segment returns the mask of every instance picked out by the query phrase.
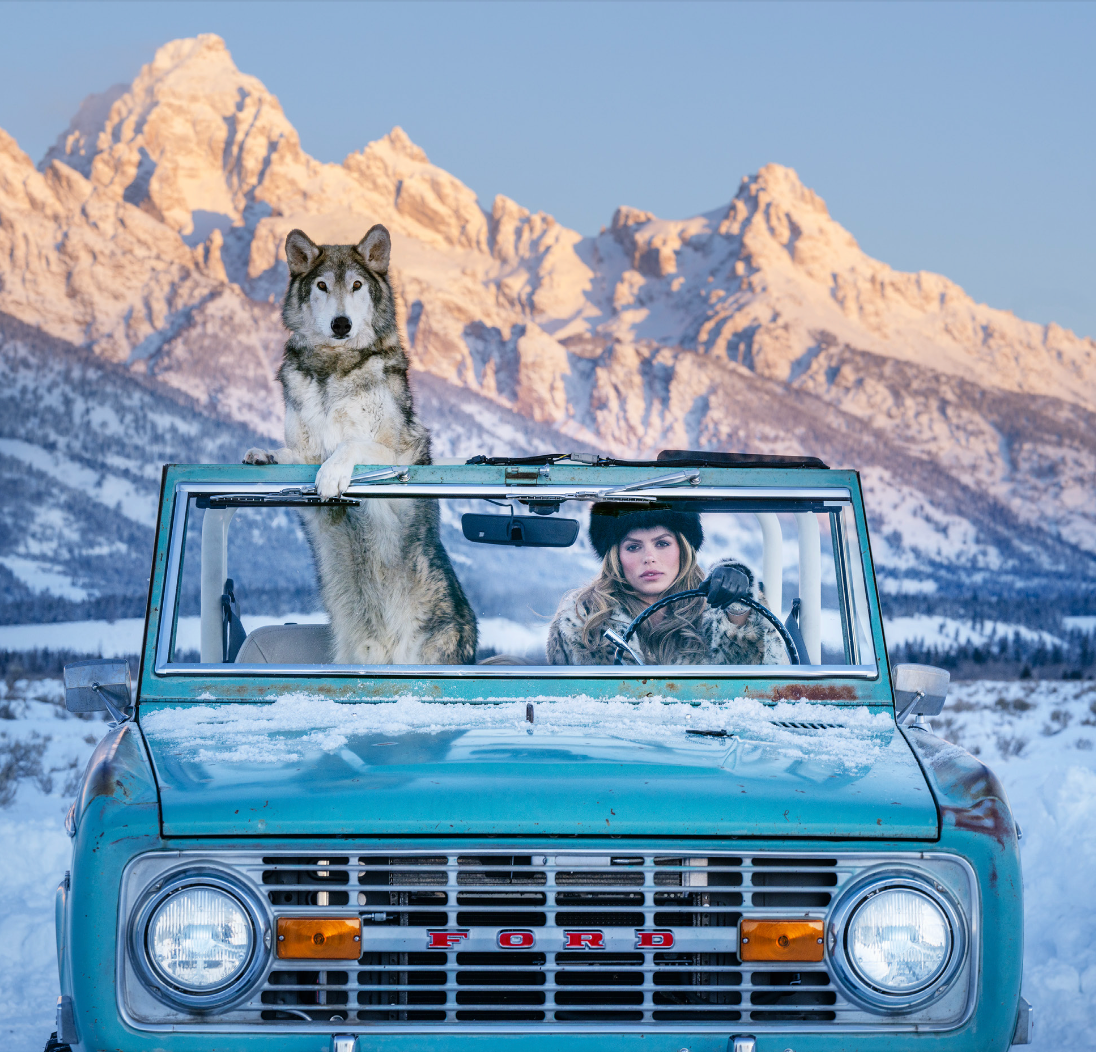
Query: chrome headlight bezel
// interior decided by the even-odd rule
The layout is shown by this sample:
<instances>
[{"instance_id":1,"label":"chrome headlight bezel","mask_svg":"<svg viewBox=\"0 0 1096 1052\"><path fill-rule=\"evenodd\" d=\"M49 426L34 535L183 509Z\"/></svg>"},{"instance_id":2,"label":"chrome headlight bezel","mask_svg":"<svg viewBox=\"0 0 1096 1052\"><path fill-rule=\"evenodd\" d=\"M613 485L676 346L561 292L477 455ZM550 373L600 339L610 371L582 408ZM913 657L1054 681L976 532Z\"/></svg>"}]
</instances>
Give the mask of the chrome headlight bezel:
<instances>
[{"instance_id":1,"label":"chrome headlight bezel","mask_svg":"<svg viewBox=\"0 0 1096 1052\"><path fill-rule=\"evenodd\" d=\"M166 875L149 886L141 895L130 919L127 939L130 959L139 980L156 998L173 1007L188 1011L224 1008L246 997L262 978L270 963L271 929L270 912L262 898L244 882L223 871L203 867L189 868ZM227 981L215 989L199 992L188 990L173 982L151 960L147 943L150 923L159 908L172 896L186 889L199 887L210 888L228 895L241 907L252 927L251 951L245 965Z\"/></svg>"},{"instance_id":2,"label":"chrome headlight bezel","mask_svg":"<svg viewBox=\"0 0 1096 1052\"><path fill-rule=\"evenodd\" d=\"M970 940L968 922L958 902L947 888L924 872L912 868L894 867L873 870L863 874L842 891L831 909L827 924L829 956L834 979L849 999L864 1008L881 1013L903 1013L920 1009L937 1001L949 991L966 962ZM934 977L918 989L902 994L891 993L873 985L861 975L850 958L847 945L849 924L857 910L874 895L890 889L912 891L922 894L941 910L950 929L950 943L944 965Z\"/></svg>"}]
</instances>

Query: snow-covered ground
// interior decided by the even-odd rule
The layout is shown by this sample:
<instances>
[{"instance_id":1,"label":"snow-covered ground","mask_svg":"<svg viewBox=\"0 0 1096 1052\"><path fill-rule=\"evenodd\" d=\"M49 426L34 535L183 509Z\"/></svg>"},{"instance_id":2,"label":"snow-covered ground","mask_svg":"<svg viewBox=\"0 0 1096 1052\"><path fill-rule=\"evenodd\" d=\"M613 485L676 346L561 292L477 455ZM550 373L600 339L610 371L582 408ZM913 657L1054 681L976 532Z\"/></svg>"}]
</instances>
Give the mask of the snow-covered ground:
<instances>
[{"instance_id":1,"label":"snow-covered ground","mask_svg":"<svg viewBox=\"0 0 1096 1052\"><path fill-rule=\"evenodd\" d=\"M108 726L97 713L88 719L72 716L64 709L62 684L56 679L0 685L0 943L5 949L0 959L0 1047L7 1052L41 1052L52 1029L58 982L53 916L55 891L70 863L70 842L63 829L64 817L94 745Z\"/></svg>"},{"instance_id":2,"label":"snow-covered ground","mask_svg":"<svg viewBox=\"0 0 1096 1052\"><path fill-rule=\"evenodd\" d=\"M140 653L144 629L144 618L126 618L113 621L102 620L50 623L0 625L0 650L25 651L36 649L62 650L111 657ZM987 621L977 624L952 618L919 614L885 619L885 630L889 648L917 640L927 645L945 647L962 643L984 644L994 639L1009 638L1018 632L1024 640L1051 645L1064 642L1055 634L1014 623ZM528 625L500 617L480 619L480 644L502 652L520 654L542 650L547 634L547 624ZM242 620L248 633L261 626L292 621L303 624L327 621L325 613L298 613L269 616L243 616ZM199 617L182 617L178 627L179 649L199 649L200 628ZM823 639L840 639L840 622L837 610L823 610ZM1096 629L1096 616L1063 617L1064 629L1090 632Z\"/></svg>"},{"instance_id":3,"label":"snow-covered ground","mask_svg":"<svg viewBox=\"0 0 1096 1052\"><path fill-rule=\"evenodd\" d=\"M109 657L121 657L140 653L144 634L144 618L121 618L113 621L96 620L48 623L0 625L0 650L25 651L36 649L60 650ZM291 621L300 624L325 623L328 617L322 613L290 613L273 616L241 616L246 633L251 633L257 628ZM177 630L177 648L181 651L200 649L200 617L180 617Z\"/></svg>"},{"instance_id":4,"label":"snow-covered ground","mask_svg":"<svg viewBox=\"0 0 1096 1052\"><path fill-rule=\"evenodd\" d=\"M1093 875L1096 871L1096 682L1013 682L955 684L943 717L935 721L938 732L984 758L1001 776L1024 834L1022 843L1026 897L1025 996L1036 1005L1036 1049L1096 1050L1096 1033L1090 1023L1096 1011L1096 911L1092 904ZM57 983L53 923L53 893L68 866L70 848L62 823L78 776L105 725L101 719L80 719L65 713L59 681L0 683L0 945L7 948L0 960L0 1047L7 1052L40 1052L51 1029Z\"/></svg>"}]
</instances>

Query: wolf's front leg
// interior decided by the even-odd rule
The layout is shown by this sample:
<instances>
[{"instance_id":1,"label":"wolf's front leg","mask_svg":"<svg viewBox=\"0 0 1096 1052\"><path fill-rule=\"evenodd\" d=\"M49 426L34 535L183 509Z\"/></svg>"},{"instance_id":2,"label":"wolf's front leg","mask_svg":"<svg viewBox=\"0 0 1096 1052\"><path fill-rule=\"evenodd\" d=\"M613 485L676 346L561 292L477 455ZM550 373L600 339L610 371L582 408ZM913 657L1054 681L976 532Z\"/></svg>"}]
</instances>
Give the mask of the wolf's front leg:
<instances>
[{"instance_id":1,"label":"wolf's front leg","mask_svg":"<svg viewBox=\"0 0 1096 1052\"><path fill-rule=\"evenodd\" d=\"M349 487L354 468L358 464L397 464L396 453L389 447L370 441L341 441L332 453L322 464L317 474L316 481L317 494L324 499L330 499L341 495Z\"/></svg>"},{"instance_id":2,"label":"wolf's front leg","mask_svg":"<svg viewBox=\"0 0 1096 1052\"><path fill-rule=\"evenodd\" d=\"M243 464L263 466L273 464L290 464L303 462L293 451L287 448L272 451L253 447L247 451L242 460Z\"/></svg>"}]
</instances>

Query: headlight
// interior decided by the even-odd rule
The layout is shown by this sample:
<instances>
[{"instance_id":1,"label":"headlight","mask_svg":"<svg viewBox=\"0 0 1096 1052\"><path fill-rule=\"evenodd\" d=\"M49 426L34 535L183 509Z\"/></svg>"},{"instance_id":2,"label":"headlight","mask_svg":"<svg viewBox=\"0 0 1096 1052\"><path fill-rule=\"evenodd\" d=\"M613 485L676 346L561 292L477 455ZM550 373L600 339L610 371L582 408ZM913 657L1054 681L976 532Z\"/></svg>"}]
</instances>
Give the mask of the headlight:
<instances>
[{"instance_id":1,"label":"headlight","mask_svg":"<svg viewBox=\"0 0 1096 1052\"><path fill-rule=\"evenodd\" d=\"M129 921L129 957L144 986L160 1000L184 1010L221 1008L245 997L264 973L269 958L271 929L268 905L257 891L235 876L212 869L194 867L178 871L146 889Z\"/></svg>"},{"instance_id":2,"label":"headlight","mask_svg":"<svg viewBox=\"0 0 1096 1052\"><path fill-rule=\"evenodd\" d=\"M149 920L146 943L150 964L165 980L187 992L202 993L218 989L231 982L247 964L254 947L255 936L253 924L239 901L226 892L207 886L194 886L177 891L157 907Z\"/></svg>"},{"instance_id":3,"label":"headlight","mask_svg":"<svg viewBox=\"0 0 1096 1052\"><path fill-rule=\"evenodd\" d=\"M950 926L944 912L926 895L910 888L892 888L874 894L860 903L847 925L846 947L850 963L864 982L886 993L901 994L912 993L929 985L944 971L952 941Z\"/></svg>"},{"instance_id":4,"label":"headlight","mask_svg":"<svg viewBox=\"0 0 1096 1052\"><path fill-rule=\"evenodd\" d=\"M907 1012L922 1007L943 997L964 964L968 942L968 925L957 902L941 884L918 870L899 868L866 872L841 892L827 920L830 961L835 979L853 1001L879 1012Z\"/></svg>"}]
</instances>

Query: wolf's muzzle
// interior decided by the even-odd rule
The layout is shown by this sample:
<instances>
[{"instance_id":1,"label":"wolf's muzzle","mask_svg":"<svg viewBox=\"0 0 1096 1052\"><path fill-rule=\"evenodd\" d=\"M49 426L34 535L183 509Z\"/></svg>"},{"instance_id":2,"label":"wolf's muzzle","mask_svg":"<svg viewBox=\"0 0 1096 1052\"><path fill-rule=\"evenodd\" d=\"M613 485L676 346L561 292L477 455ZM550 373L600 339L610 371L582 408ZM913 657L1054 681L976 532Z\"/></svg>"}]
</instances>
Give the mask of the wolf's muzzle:
<instances>
[{"instance_id":1,"label":"wolf's muzzle","mask_svg":"<svg viewBox=\"0 0 1096 1052\"><path fill-rule=\"evenodd\" d=\"M352 323L348 317L340 315L335 317L331 323L331 328L332 332L337 338L342 339L347 337L351 331Z\"/></svg>"}]
</instances>

